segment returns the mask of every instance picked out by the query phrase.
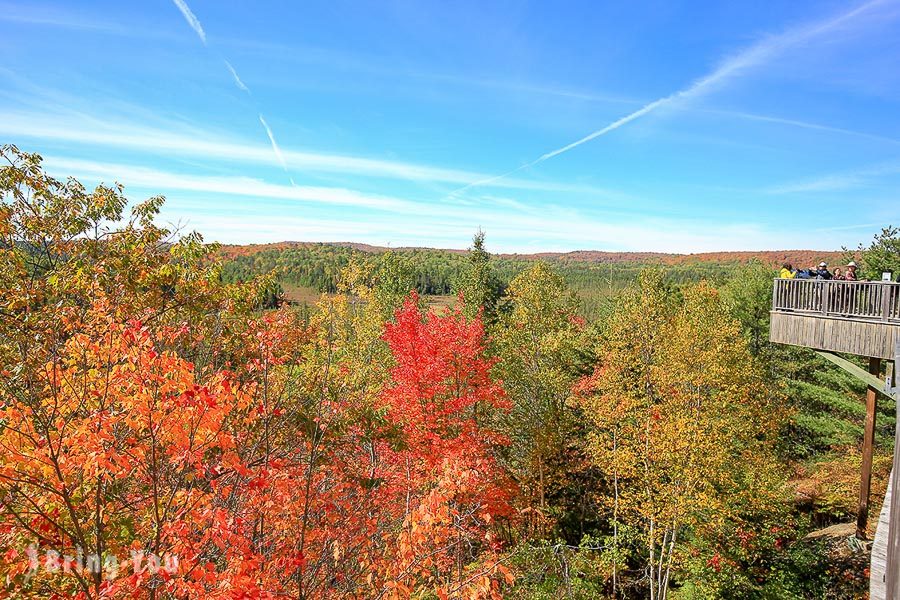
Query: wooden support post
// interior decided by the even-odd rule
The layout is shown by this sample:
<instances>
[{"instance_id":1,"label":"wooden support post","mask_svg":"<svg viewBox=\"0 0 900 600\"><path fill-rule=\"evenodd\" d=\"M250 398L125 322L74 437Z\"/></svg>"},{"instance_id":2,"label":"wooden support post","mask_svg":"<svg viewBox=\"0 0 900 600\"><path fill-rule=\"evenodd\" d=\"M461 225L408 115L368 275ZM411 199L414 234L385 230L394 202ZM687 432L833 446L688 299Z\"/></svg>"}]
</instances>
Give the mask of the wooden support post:
<instances>
[{"instance_id":1,"label":"wooden support post","mask_svg":"<svg viewBox=\"0 0 900 600\"><path fill-rule=\"evenodd\" d=\"M861 539L867 539L866 533L868 517L874 444L875 422L878 390L870 385L867 389L866 398L866 412L862 458L861 475L858 508L856 538ZM881 358L869 358L869 373L877 378L880 374Z\"/></svg>"}]
</instances>

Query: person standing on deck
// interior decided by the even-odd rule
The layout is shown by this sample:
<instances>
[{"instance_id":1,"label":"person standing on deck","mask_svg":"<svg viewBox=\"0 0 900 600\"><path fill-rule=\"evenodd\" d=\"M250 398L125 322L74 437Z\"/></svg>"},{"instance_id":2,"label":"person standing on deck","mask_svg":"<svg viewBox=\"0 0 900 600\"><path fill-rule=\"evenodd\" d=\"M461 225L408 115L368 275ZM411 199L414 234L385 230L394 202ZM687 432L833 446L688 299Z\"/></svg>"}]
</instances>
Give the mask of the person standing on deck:
<instances>
[{"instance_id":1,"label":"person standing on deck","mask_svg":"<svg viewBox=\"0 0 900 600\"><path fill-rule=\"evenodd\" d=\"M779 278L786 279L793 279L796 273L793 269L791 263L784 263L781 268L779 275Z\"/></svg>"},{"instance_id":2,"label":"person standing on deck","mask_svg":"<svg viewBox=\"0 0 900 600\"><path fill-rule=\"evenodd\" d=\"M847 265L847 270L843 278L847 281L858 281L857 272L857 265L854 261L850 261Z\"/></svg>"},{"instance_id":3,"label":"person standing on deck","mask_svg":"<svg viewBox=\"0 0 900 600\"><path fill-rule=\"evenodd\" d=\"M816 279L825 280L831 280L833 277L830 271L829 271L825 262L820 262L814 274Z\"/></svg>"}]
</instances>

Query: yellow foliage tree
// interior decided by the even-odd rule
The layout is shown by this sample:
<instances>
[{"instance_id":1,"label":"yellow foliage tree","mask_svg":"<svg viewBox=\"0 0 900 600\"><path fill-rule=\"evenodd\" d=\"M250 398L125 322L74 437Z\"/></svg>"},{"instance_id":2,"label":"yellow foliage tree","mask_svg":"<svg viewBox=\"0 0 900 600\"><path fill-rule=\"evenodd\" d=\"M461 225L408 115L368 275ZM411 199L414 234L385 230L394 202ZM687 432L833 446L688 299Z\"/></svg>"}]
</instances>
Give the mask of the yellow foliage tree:
<instances>
[{"instance_id":1,"label":"yellow foliage tree","mask_svg":"<svg viewBox=\"0 0 900 600\"><path fill-rule=\"evenodd\" d=\"M778 470L768 441L777 429L772 394L754 364L738 324L730 321L716 289L702 283L684 290L681 302L667 293L658 273L643 273L637 286L626 292L621 305L608 324L601 363L595 373L576 387L576 400L583 408L591 425L588 437L589 452L596 466L613 481L615 519L639 531L644 545L644 568L648 577L650 599L666 600L673 575L677 573L695 539L714 539L749 515L779 504Z\"/></svg>"}]
</instances>

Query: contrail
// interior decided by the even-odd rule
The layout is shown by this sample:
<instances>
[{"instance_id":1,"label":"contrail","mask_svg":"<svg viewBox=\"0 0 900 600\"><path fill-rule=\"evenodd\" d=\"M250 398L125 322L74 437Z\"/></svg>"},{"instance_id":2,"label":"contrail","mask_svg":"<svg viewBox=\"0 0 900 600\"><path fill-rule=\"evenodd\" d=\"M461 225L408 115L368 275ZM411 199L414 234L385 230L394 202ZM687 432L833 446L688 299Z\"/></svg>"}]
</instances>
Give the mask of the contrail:
<instances>
[{"instance_id":1,"label":"contrail","mask_svg":"<svg viewBox=\"0 0 900 600\"><path fill-rule=\"evenodd\" d=\"M180 11L189 25L197 34L205 46L207 43L206 35L199 21L184 0L173 0L174 3Z\"/></svg>"},{"instance_id":2,"label":"contrail","mask_svg":"<svg viewBox=\"0 0 900 600\"><path fill-rule=\"evenodd\" d=\"M835 133L867 139L888 143L900 145L900 139L893 138L844 128L825 125L792 119L735 111L707 109L701 109L701 111L710 114L718 114L735 117L748 120L764 122L787 125L798 128Z\"/></svg>"},{"instance_id":3,"label":"contrail","mask_svg":"<svg viewBox=\"0 0 900 600\"><path fill-rule=\"evenodd\" d=\"M611 132L662 107L678 102L698 97L712 90L716 85L749 69L763 64L785 49L833 29L873 8L890 0L872 0L836 17L793 29L779 35L767 38L727 59L709 74L695 81L686 88L654 101L600 129L589 134L569 144L549 152L506 173L474 182L451 192L448 196L454 196L473 187L489 184L569 151L581 145Z\"/></svg>"},{"instance_id":4,"label":"contrail","mask_svg":"<svg viewBox=\"0 0 900 600\"><path fill-rule=\"evenodd\" d=\"M172 0L180 11L189 25L197 34L205 47L207 44L206 35L201 24L184 0ZM267 134L276 157L283 170L287 173L292 186L296 185L288 170L287 164L279 146L277 144L271 129L265 120L261 113L257 116ZM250 94L250 90L243 82L234 68L227 59L223 58L223 61L238 88Z\"/></svg>"},{"instance_id":5,"label":"contrail","mask_svg":"<svg viewBox=\"0 0 900 600\"><path fill-rule=\"evenodd\" d=\"M542 155L536 159L520 166L508 172L492 177L476 181L451 192L448 196L453 196L475 187L489 184L531 167L608 133L654 110L659 107L672 101L680 93L665 98L659 99L646 105L642 108L570 144Z\"/></svg>"},{"instance_id":6,"label":"contrail","mask_svg":"<svg viewBox=\"0 0 900 600\"><path fill-rule=\"evenodd\" d=\"M248 93L251 93L249 89L240 78L233 66L232 66L228 60L224 60L225 65L233 77L234 81L238 88Z\"/></svg>"},{"instance_id":7,"label":"contrail","mask_svg":"<svg viewBox=\"0 0 900 600\"><path fill-rule=\"evenodd\" d=\"M289 173L287 164L281 150L276 141L271 129L265 120L262 114L259 114L259 120L266 132L271 143L272 148L280 164L286 173ZM292 184L295 185L293 180L289 174L289 178Z\"/></svg>"}]
</instances>

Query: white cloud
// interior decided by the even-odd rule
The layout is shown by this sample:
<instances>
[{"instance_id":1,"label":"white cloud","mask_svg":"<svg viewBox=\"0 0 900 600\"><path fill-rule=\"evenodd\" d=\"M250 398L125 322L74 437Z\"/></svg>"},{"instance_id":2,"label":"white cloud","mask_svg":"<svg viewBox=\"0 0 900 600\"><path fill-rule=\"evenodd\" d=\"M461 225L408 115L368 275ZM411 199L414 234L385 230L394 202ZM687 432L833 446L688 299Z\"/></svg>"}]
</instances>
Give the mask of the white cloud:
<instances>
[{"instance_id":1,"label":"white cloud","mask_svg":"<svg viewBox=\"0 0 900 600\"><path fill-rule=\"evenodd\" d=\"M698 109L698 112L724 116L753 121L763 122L789 126L804 129L844 135L896 145L900 145L900 140L879 135L837 127L793 119L737 111L710 109Z\"/></svg>"},{"instance_id":2,"label":"white cloud","mask_svg":"<svg viewBox=\"0 0 900 600\"><path fill-rule=\"evenodd\" d=\"M464 248L470 245L472 234L480 228L486 232L491 252L513 252L595 250L693 253L702 252L752 250L779 248L795 242L805 248L821 249L838 248L844 242L838 239L830 240L820 232L810 231L806 237L798 237L796 232L779 232L755 224L724 226L694 221L655 221L636 223L604 223L586 220L576 223L551 217L515 217L477 213L451 219L416 215L401 218L393 217L356 219L345 216L326 218L283 212L273 219L257 213L207 215L194 210L178 218L187 221L208 239L229 243L267 243L287 240L320 242L341 240L395 247L399 245L453 248Z\"/></svg>"},{"instance_id":3,"label":"white cloud","mask_svg":"<svg viewBox=\"0 0 900 600\"><path fill-rule=\"evenodd\" d=\"M71 113L57 115L46 113L0 112L0 134L14 140L26 139L135 150L155 155L170 155L264 164L271 164L271 149L247 141L200 130L188 123L166 123L164 129L138 125L132 122L109 119L102 120ZM415 182L435 182L460 185L486 176L481 173L392 160L317 152L282 149L282 155L289 168L315 173L329 173L385 179L397 179ZM508 179L495 184L500 188L571 193L618 201L629 200L630 196L620 192L585 185L547 181L532 181L520 179ZM190 130L190 135L183 135L183 130Z\"/></svg>"},{"instance_id":4,"label":"white cloud","mask_svg":"<svg viewBox=\"0 0 900 600\"><path fill-rule=\"evenodd\" d=\"M773 186L765 190L768 194L786 194L842 191L861 187L870 184L875 179L900 174L900 162L887 162L867 167L828 174L802 181Z\"/></svg>"},{"instance_id":5,"label":"white cloud","mask_svg":"<svg viewBox=\"0 0 900 600\"><path fill-rule=\"evenodd\" d=\"M366 194L347 189L309 186L288 186L273 184L257 179L246 177L223 177L187 175L128 165L104 163L50 156L44 159L45 167L61 175L71 175L83 179L94 179L109 182L116 180L128 186L158 190L177 190L258 198L281 199L328 205L349 206L399 212L413 209L414 205L404 201L376 195Z\"/></svg>"},{"instance_id":6,"label":"white cloud","mask_svg":"<svg viewBox=\"0 0 900 600\"><path fill-rule=\"evenodd\" d=\"M76 14L68 13L57 7L51 10L39 7L1 3L0 8L0 21L81 30L123 35L128 32L127 28L115 23L97 19L86 19Z\"/></svg>"},{"instance_id":7,"label":"white cloud","mask_svg":"<svg viewBox=\"0 0 900 600\"><path fill-rule=\"evenodd\" d=\"M370 194L343 188L277 185L253 178L186 175L121 164L100 163L50 156L44 160L49 171L58 175L73 175L82 180L108 181L115 179L126 185L126 189L168 194L178 209L166 208L165 217L198 229L209 239L237 243L273 242L286 240L319 241L350 240L378 244L447 245L464 248L478 227L487 230L494 251L512 252L533 250L527 241L541 239L543 248L632 250L671 252L696 252L782 247L786 239L812 247L821 247L828 242L821 234L810 231L807 239L797 239L797 231L779 233L757 224L721 225L694 219L662 218L635 219L633 215L590 213L541 206L516 207L492 197L473 206L438 204ZM332 213L325 217L319 209L309 214L266 205L265 201L292 200L309 207L319 206ZM235 204L237 198L253 199L252 205L242 201Z\"/></svg>"}]
</instances>

